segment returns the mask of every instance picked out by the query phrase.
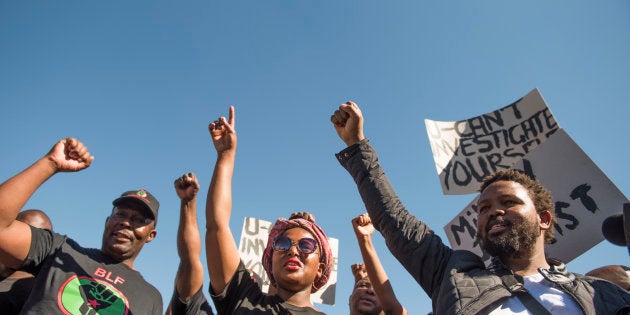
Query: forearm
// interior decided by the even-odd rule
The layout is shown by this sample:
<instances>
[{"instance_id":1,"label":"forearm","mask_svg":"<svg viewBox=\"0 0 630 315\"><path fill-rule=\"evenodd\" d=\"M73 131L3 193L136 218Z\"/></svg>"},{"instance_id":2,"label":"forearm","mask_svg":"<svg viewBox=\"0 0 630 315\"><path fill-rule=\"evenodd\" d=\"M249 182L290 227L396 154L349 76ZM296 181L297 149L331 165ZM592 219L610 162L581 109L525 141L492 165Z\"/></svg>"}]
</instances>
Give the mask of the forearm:
<instances>
[{"instance_id":1,"label":"forearm","mask_svg":"<svg viewBox=\"0 0 630 315\"><path fill-rule=\"evenodd\" d=\"M181 201L180 216L177 238L178 244L178 252L180 259L180 263L177 274L175 284L179 298L185 300L192 296L201 288L203 281L203 268L199 257L201 250L201 246L200 235L197 223L196 212L196 198L188 201Z\"/></svg>"},{"instance_id":2,"label":"forearm","mask_svg":"<svg viewBox=\"0 0 630 315\"><path fill-rule=\"evenodd\" d=\"M11 225L19 212L34 193L42 184L56 173L56 167L54 163L45 157L40 159L30 166L18 174L9 179L0 185L0 229Z\"/></svg>"},{"instance_id":3,"label":"forearm","mask_svg":"<svg viewBox=\"0 0 630 315\"><path fill-rule=\"evenodd\" d=\"M206 202L206 228L213 231L222 229L229 226L232 204L232 181L234 169L234 164L235 158L234 154L229 154L225 153L219 155L215 164Z\"/></svg>"},{"instance_id":4,"label":"forearm","mask_svg":"<svg viewBox=\"0 0 630 315\"><path fill-rule=\"evenodd\" d=\"M198 260L201 249L200 235L197 222L196 203L196 198L187 202L182 201L181 204L179 225L177 237L178 253L181 261L187 263L191 261Z\"/></svg>"},{"instance_id":5,"label":"forearm","mask_svg":"<svg viewBox=\"0 0 630 315\"><path fill-rule=\"evenodd\" d=\"M235 240L229 226L232 203L232 180L235 158L234 154L224 154L218 155L208 193L206 205L206 254L212 287L215 292L221 292L236 272L240 260Z\"/></svg>"},{"instance_id":6,"label":"forearm","mask_svg":"<svg viewBox=\"0 0 630 315\"><path fill-rule=\"evenodd\" d=\"M365 236L358 239L359 246L367 273L376 295L378 298L386 314L400 314L402 307L396 297L393 289L386 273L381 263L370 236Z\"/></svg>"},{"instance_id":7,"label":"forearm","mask_svg":"<svg viewBox=\"0 0 630 315\"><path fill-rule=\"evenodd\" d=\"M355 145L348 148L337 154L338 159L354 179L364 204L374 226L383 236L390 251L422 287L430 295L441 283L444 268L453 251L443 244L440 238L433 233L428 226L407 211L395 192L378 161L378 156L366 139Z\"/></svg>"}]
</instances>

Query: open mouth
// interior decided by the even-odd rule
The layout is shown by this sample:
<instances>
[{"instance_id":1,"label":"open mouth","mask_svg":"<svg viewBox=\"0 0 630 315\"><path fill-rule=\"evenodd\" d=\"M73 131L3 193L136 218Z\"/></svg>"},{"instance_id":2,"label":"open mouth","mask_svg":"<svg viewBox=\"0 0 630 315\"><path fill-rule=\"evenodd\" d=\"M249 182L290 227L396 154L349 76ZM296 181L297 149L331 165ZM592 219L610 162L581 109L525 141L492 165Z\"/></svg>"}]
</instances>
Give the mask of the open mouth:
<instances>
[{"instance_id":1,"label":"open mouth","mask_svg":"<svg viewBox=\"0 0 630 315\"><path fill-rule=\"evenodd\" d=\"M508 223L502 220L500 221L496 221L488 225L487 232L488 235L495 235L500 234L504 232L508 229Z\"/></svg>"},{"instance_id":2,"label":"open mouth","mask_svg":"<svg viewBox=\"0 0 630 315\"><path fill-rule=\"evenodd\" d=\"M126 233L121 230L120 230L112 233L112 237L113 236L115 241L120 242L129 242L133 240L132 236L127 233Z\"/></svg>"},{"instance_id":3,"label":"open mouth","mask_svg":"<svg viewBox=\"0 0 630 315\"><path fill-rule=\"evenodd\" d=\"M302 268L302 264L299 260L295 259L289 259L286 263L285 261L284 268L287 270L293 271L298 270Z\"/></svg>"}]
</instances>

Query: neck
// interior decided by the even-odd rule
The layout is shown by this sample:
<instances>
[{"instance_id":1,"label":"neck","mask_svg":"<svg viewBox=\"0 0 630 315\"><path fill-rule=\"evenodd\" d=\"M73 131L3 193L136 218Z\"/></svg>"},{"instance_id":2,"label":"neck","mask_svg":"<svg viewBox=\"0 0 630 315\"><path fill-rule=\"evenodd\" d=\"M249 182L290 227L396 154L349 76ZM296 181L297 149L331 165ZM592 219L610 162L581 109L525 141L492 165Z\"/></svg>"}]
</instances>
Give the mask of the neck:
<instances>
[{"instance_id":1,"label":"neck","mask_svg":"<svg viewBox=\"0 0 630 315\"><path fill-rule=\"evenodd\" d=\"M121 263L127 266L132 270L136 270L133 264L137 255L130 257L125 258L118 255L112 254L113 253L107 251L103 248L101 248L101 251L102 255L116 262Z\"/></svg>"},{"instance_id":2,"label":"neck","mask_svg":"<svg viewBox=\"0 0 630 315\"><path fill-rule=\"evenodd\" d=\"M544 243L537 242L531 250L520 251L509 257L502 257L501 259L507 267L511 269L516 274L520 276L527 276L539 273L538 272L538 268L543 268L547 269L550 267L546 260L544 249Z\"/></svg>"},{"instance_id":3,"label":"neck","mask_svg":"<svg viewBox=\"0 0 630 315\"><path fill-rule=\"evenodd\" d=\"M315 309L315 308L311 302L310 297L311 291L310 293L310 287L304 290L296 292L286 290L281 288L277 288L277 293L275 294L280 297L286 302L292 305L299 307L309 307Z\"/></svg>"}]
</instances>

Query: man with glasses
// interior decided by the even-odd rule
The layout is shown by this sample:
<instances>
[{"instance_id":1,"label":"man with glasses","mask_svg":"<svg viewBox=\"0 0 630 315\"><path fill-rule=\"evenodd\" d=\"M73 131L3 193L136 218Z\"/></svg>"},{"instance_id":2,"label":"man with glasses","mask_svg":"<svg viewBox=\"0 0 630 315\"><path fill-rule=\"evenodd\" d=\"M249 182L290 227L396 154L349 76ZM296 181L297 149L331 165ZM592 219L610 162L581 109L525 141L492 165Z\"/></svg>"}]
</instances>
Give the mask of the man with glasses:
<instances>
[{"instance_id":1,"label":"man with glasses","mask_svg":"<svg viewBox=\"0 0 630 315\"><path fill-rule=\"evenodd\" d=\"M113 208L105 223L101 249L84 248L68 237L51 231L37 228L16 220L19 210L23 207L39 186L58 172L76 172L89 167L94 159L84 144L73 138L66 138L56 143L48 153L26 169L0 185L0 262L9 267L32 273L36 277L34 287L22 310L22 314L49 314L53 313L74 314L163 314L161 295L157 289L143 279L141 274L132 265L145 244L151 242L157 234L155 228L159 205L158 201L145 189L128 191L113 201Z\"/></svg>"}]
</instances>

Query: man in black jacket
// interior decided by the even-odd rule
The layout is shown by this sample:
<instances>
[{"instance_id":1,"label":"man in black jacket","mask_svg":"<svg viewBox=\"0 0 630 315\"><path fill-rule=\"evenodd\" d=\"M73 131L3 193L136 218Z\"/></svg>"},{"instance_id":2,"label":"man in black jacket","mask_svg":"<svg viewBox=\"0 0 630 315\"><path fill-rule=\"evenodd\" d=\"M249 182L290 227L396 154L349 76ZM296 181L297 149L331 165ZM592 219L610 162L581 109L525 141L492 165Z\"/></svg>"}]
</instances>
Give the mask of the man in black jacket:
<instances>
[{"instance_id":1,"label":"man in black jacket","mask_svg":"<svg viewBox=\"0 0 630 315\"><path fill-rule=\"evenodd\" d=\"M363 133L363 116L358 106L351 101L341 105L330 118L340 138L349 146L336 155L339 161L352 176L375 227L383 236L389 249L432 299L434 314L547 314L551 313L574 314L628 314L630 310L630 294L609 282L568 272L563 263L545 258L544 247L552 235L553 221L551 195L538 182L515 170L500 171L485 180L482 187L478 205L478 237L483 248L493 256L493 264L487 269L481 258L471 252L451 249L424 223L409 213L399 199L380 166L377 155Z\"/></svg>"}]
</instances>

